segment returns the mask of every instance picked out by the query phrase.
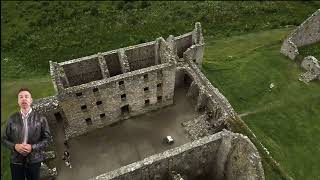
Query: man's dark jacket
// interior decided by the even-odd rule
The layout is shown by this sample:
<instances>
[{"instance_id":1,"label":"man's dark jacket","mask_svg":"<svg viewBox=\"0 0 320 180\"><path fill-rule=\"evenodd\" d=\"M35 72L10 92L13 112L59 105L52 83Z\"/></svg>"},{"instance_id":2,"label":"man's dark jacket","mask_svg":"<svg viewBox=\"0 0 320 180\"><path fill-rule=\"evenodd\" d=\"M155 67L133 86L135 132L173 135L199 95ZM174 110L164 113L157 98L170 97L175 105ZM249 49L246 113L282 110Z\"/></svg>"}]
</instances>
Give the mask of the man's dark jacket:
<instances>
[{"instance_id":1,"label":"man's dark jacket","mask_svg":"<svg viewBox=\"0 0 320 180\"><path fill-rule=\"evenodd\" d=\"M44 156L43 151L45 147L47 147L52 140L47 120L44 116L34 110L32 110L27 120L28 124L28 137L27 144L32 144L32 151L28 155L24 156L15 150L15 144L21 144L23 141L23 121L20 112L15 113L8 119L6 130L2 139L2 144L9 148L11 151L11 163L35 163L40 162L44 160Z\"/></svg>"}]
</instances>

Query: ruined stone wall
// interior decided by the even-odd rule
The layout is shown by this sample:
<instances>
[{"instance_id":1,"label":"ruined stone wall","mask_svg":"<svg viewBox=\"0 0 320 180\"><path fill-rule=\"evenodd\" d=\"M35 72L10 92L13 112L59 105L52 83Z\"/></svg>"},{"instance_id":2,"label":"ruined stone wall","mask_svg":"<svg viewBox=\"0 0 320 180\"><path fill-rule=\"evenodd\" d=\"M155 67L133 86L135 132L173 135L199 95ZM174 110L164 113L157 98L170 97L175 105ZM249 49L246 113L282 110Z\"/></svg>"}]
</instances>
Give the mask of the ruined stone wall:
<instances>
[{"instance_id":1,"label":"ruined stone wall","mask_svg":"<svg viewBox=\"0 0 320 180\"><path fill-rule=\"evenodd\" d=\"M150 67L116 76L96 82L85 84L75 87L65 89L64 93L59 94L60 104L66 115L67 121L66 134L67 138L76 136L97 128L114 123L122 119L124 119L156 109L173 103L175 68L175 64L161 64L159 65Z\"/></svg>"},{"instance_id":2,"label":"ruined stone wall","mask_svg":"<svg viewBox=\"0 0 320 180\"><path fill-rule=\"evenodd\" d=\"M299 53L298 49L299 47L315 43L320 41L320 9L319 9L314 13L306 20L296 29L291 33L283 43L280 52L288 57L293 60Z\"/></svg>"},{"instance_id":3,"label":"ruined stone wall","mask_svg":"<svg viewBox=\"0 0 320 180\"><path fill-rule=\"evenodd\" d=\"M302 67L306 70L308 70L305 73L301 74L299 80L303 81L303 82L307 83L313 80L320 80L320 66L317 59L315 57L311 56L308 56L304 58L301 64Z\"/></svg>"},{"instance_id":4,"label":"ruined stone wall","mask_svg":"<svg viewBox=\"0 0 320 180\"><path fill-rule=\"evenodd\" d=\"M107 67L107 69L109 72L110 77L118 75L123 73L121 68L120 59L119 61L119 56L118 52L112 51L113 52L106 53L102 55L104 59L104 61Z\"/></svg>"},{"instance_id":5,"label":"ruined stone wall","mask_svg":"<svg viewBox=\"0 0 320 180\"><path fill-rule=\"evenodd\" d=\"M37 111L41 113L46 117L49 124L49 125L54 126L57 122L55 115L56 113L60 113L62 111L59 105L59 102L55 95L43 98L34 100L34 101L32 104L32 108Z\"/></svg>"},{"instance_id":6,"label":"ruined stone wall","mask_svg":"<svg viewBox=\"0 0 320 180\"><path fill-rule=\"evenodd\" d=\"M248 138L242 135L233 133L229 131L224 131L183 145L179 147L165 151L165 152L148 157L141 161L136 162L105 174L100 175L92 179L101 180L116 179L129 179L133 180L150 179L168 180L172 171L180 174L184 178L192 180L198 179L204 176L209 179L224 179L228 180L239 179L249 179L264 180L264 174L259 154L257 150Z\"/></svg>"},{"instance_id":7,"label":"ruined stone wall","mask_svg":"<svg viewBox=\"0 0 320 180\"><path fill-rule=\"evenodd\" d=\"M89 58L81 61L70 63L62 65L62 67L65 73L69 83L69 86L74 86L102 79L103 78L97 57L92 57L94 58Z\"/></svg>"},{"instance_id":8,"label":"ruined stone wall","mask_svg":"<svg viewBox=\"0 0 320 180\"><path fill-rule=\"evenodd\" d=\"M195 62L198 66L200 68L202 67L202 63L204 50L204 37L203 39L201 24L197 22L193 31L182 35L180 36L174 37L174 40L173 45L175 49L174 52L175 52L178 59L178 60L181 58L186 59L190 59Z\"/></svg>"},{"instance_id":9,"label":"ruined stone wall","mask_svg":"<svg viewBox=\"0 0 320 180\"><path fill-rule=\"evenodd\" d=\"M50 67L50 72L51 78L56 94L59 94L62 90L63 89L68 85L64 84L66 85L63 85L61 78L62 79L60 74L58 70L60 67L58 63L56 62L49 61Z\"/></svg>"},{"instance_id":10,"label":"ruined stone wall","mask_svg":"<svg viewBox=\"0 0 320 180\"><path fill-rule=\"evenodd\" d=\"M174 90L176 70L176 63L178 63L178 70L182 69L192 77L193 83L190 85L188 94L194 98L196 102L196 110L203 108L213 112L213 120L216 120L215 124L224 122L231 116L236 115L231 106L226 99L217 89L213 87L200 70L203 58L204 42L200 23L196 23L193 31L177 37L170 36L166 41L162 38L159 38L154 41L111 51L81 58L61 63L50 63L53 74L53 82L59 91L57 93L67 120L66 136L71 137L79 135L99 127L113 123L120 120L168 105L173 103ZM100 72L102 80L93 81L76 86L69 80L70 74L75 74L77 68L85 68L84 72ZM89 60L94 61L86 67L82 67L81 63L89 62ZM70 64L76 68L69 71L66 71Z\"/></svg>"},{"instance_id":11,"label":"ruined stone wall","mask_svg":"<svg viewBox=\"0 0 320 180\"><path fill-rule=\"evenodd\" d=\"M60 63L50 63L52 72L51 77L58 76L54 78L54 85L61 89L79 85L103 79L122 74L128 72L156 65L161 63L160 58L159 60L160 48L156 45L156 41L150 42L128 47L84 57Z\"/></svg>"},{"instance_id":12,"label":"ruined stone wall","mask_svg":"<svg viewBox=\"0 0 320 180\"><path fill-rule=\"evenodd\" d=\"M121 120L169 105L173 103L176 63L173 55L172 50L163 38L159 38L155 41L150 42L84 57L60 63L50 62L50 71L60 104L59 104L65 116L66 122L65 133L67 138L74 137L103 126L111 124Z\"/></svg>"},{"instance_id":13,"label":"ruined stone wall","mask_svg":"<svg viewBox=\"0 0 320 180\"><path fill-rule=\"evenodd\" d=\"M264 172L262 166L261 160L258 152L254 144L250 141L248 137L241 134L235 134L231 135L222 137L222 141L216 154L216 158L214 162L214 168L212 172L216 180L228 179L232 180L237 179L237 180L260 179L264 179Z\"/></svg>"},{"instance_id":14,"label":"ruined stone wall","mask_svg":"<svg viewBox=\"0 0 320 180\"><path fill-rule=\"evenodd\" d=\"M205 77L195 62L191 59L187 59L184 63L179 63L177 69L182 72L190 76L192 82L188 88L187 96L192 98L196 101L195 110L205 109L207 111L212 111L212 116L211 123L213 126L217 126L224 125L228 126L228 122L227 122L229 118L234 118L236 114L231 105L225 97L221 94L217 88L213 87L209 80ZM176 81L183 81L183 79L179 79L181 80Z\"/></svg>"},{"instance_id":15,"label":"ruined stone wall","mask_svg":"<svg viewBox=\"0 0 320 180\"><path fill-rule=\"evenodd\" d=\"M156 52L155 43L156 42L150 42L148 43L142 44L137 47L136 46L125 48L124 47L125 53L125 54L127 57L129 64L131 72L132 71L148 67L156 65L156 60L155 62L156 56L155 58L156 55L155 50Z\"/></svg>"},{"instance_id":16,"label":"ruined stone wall","mask_svg":"<svg viewBox=\"0 0 320 180\"><path fill-rule=\"evenodd\" d=\"M177 50L177 55L179 58L183 58L183 54L187 49L193 45L192 38L192 32L188 33L187 33L180 36L175 37L175 41Z\"/></svg>"},{"instance_id":17,"label":"ruined stone wall","mask_svg":"<svg viewBox=\"0 0 320 180\"><path fill-rule=\"evenodd\" d=\"M305 57L301 64L302 67L306 70L314 73L315 74L319 75L320 73L320 66L317 59L316 58L312 56L307 56L309 57Z\"/></svg>"},{"instance_id":18,"label":"ruined stone wall","mask_svg":"<svg viewBox=\"0 0 320 180\"><path fill-rule=\"evenodd\" d=\"M187 60L187 62L189 66L189 71L194 73L198 80L196 82L201 85L202 92L208 94L209 98L213 100L215 105L217 102L218 104L218 106L222 108L225 112L223 114L229 117L235 117L236 114L230 103L228 101L225 96L222 95L218 89L213 86L210 82L204 75L192 60Z\"/></svg>"}]
</instances>

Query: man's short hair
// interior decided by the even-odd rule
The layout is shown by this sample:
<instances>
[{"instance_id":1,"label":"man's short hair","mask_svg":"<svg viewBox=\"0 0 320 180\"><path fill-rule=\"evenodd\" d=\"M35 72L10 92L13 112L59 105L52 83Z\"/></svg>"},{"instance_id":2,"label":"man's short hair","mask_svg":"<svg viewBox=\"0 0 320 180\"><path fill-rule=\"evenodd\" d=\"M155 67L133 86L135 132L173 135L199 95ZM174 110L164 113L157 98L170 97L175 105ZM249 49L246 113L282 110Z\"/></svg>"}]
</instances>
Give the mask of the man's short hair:
<instances>
[{"instance_id":1,"label":"man's short hair","mask_svg":"<svg viewBox=\"0 0 320 180\"><path fill-rule=\"evenodd\" d=\"M31 95L31 91L27 88L20 88L20 89L17 94L18 96L20 92L25 91L29 92Z\"/></svg>"}]
</instances>

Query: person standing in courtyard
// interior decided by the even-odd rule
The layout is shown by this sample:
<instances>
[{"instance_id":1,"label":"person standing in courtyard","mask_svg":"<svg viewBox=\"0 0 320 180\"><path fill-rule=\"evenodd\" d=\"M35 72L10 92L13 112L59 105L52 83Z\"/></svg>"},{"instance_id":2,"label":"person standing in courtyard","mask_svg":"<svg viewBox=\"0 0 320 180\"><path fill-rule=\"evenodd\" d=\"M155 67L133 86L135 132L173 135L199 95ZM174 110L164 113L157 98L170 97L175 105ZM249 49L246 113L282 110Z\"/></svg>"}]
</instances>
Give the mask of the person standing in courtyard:
<instances>
[{"instance_id":1,"label":"person standing in courtyard","mask_svg":"<svg viewBox=\"0 0 320 180\"><path fill-rule=\"evenodd\" d=\"M42 152L52 141L52 138L46 118L38 112L31 108L32 100L32 96L30 91L25 88L21 88L18 93L18 103L20 107L20 111L15 113L8 118L6 129L2 138L2 144L11 150L11 155L10 164L12 180L40 180L40 167L41 163L44 159L44 156Z\"/></svg>"},{"instance_id":2,"label":"person standing in courtyard","mask_svg":"<svg viewBox=\"0 0 320 180\"><path fill-rule=\"evenodd\" d=\"M70 154L66 149L63 154L62 160L64 161L66 166L70 168L72 168L71 162L70 159Z\"/></svg>"}]
</instances>

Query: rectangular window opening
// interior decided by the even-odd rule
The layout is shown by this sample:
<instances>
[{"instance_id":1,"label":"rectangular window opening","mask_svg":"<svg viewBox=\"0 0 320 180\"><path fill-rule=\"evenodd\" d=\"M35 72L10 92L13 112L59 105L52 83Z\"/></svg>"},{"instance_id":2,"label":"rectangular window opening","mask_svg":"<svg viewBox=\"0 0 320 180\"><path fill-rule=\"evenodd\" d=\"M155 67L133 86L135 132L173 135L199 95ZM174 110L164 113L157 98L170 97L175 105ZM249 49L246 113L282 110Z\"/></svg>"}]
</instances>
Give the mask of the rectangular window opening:
<instances>
[{"instance_id":1,"label":"rectangular window opening","mask_svg":"<svg viewBox=\"0 0 320 180\"><path fill-rule=\"evenodd\" d=\"M129 112L129 105L126 105L121 107L121 111L122 115L128 114Z\"/></svg>"},{"instance_id":2,"label":"rectangular window opening","mask_svg":"<svg viewBox=\"0 0 320 180\"><path fill-rule=\"evenodd\" d=\"M144 74L143 76L144 80L148 80L148 74Z\"/></svg>"},{"instance_id":3,"label":"rectangular window opening","mask_svg":"<svg viewBox=\"0 0 320 180\"><path fill-rule=\"evenodd\" d=\"M146 86L144 89L145 92L148 92L149 90L148 86L147 88Z\"/></svg>"},{"instance_id":4,"label":"rectangular window opening","mask_svg":"<svg viewBox=\"0 0 320 180\"><path fill-rule=\"evenodd\" d=\"M62 122L63 119L61 114L60 113L59 111L58 113L54 113L54 115L56 119L56 120L58 123Z\"/></svg>"},{"instance_id":5,"label":"rectangular window opening","mask_svg":"<svg viewBox=\"0 0 320 180\"><path fill-rule=\"evenodd\" d=\"M146 100L145 101L145 106L149 106L150 104L150 100L148 99Z\"/></svg>"},{"instance_id":6,"label":"rectangular window opening","mask_svg":"<svg viewBox=\"0 0 320 180\"><path fill-rule=\"evenodd\" d=\"M96 105L101 105L102 103L102 101L98 101L97 100Z\"/></svg>"},{"instance_id":7,"label":"rectangular window opening","mask_svg":"<svg viewBox=\"0 0 320 180\"><path fill-rule=\"evenodd\" d=\"M126 94L122 94L121 96L121 100L124 101L126 100Z\"/></svg>"},{"instance_id":8,"label":"rectangular window opening","mask_svg":"<svg viewBox=\"0 0 320 180\"><path fill-rule=\"evenodd\" d=\"M157 88L160 88L162 85L162 83L158 83L160 84L157 84Z\"/></svg>"},{"instance_id":9,"label":"rectangular window opening","mask_svg":"<svg viewBox=\"0 0 320 180\"><path fill-rule=\"evenodd\" d=\"M100 90L97 88L93 88L93 92L98 92Z\"/></svg>"},{"instance_id":10,"label":"rectangular window opening","mask_svg":"<svg viewBox=\"0 0 320 180\"><path fill-rule=\"evenodd\" d=\"M100 118L105 118L106 114L105 116L105 113L101 113L103 114L100 114Z\"/></svg>"},{"instance_id":11,"label":"rectangular window opening","mask_svg":"<svg viewBox=\"0 0 320 180\"><path fill-rule=\"evenodd\" d=\"M86 120L85 118L86 124L89 125L87 126L92 125L92 121L91 118L87 118Z\"/></svg>"},{"instance_id":12,"label":"rectangular window opening","mask_svg":"<svg viewBox=\"0 0 320 180\"><path fill-rule=\"evenodd\" d=\"M81 108L83 110L87 109L87 106L86 105L82 105Z\"/></svg>"},{"instance_id":13,"label":"rectangular window opening","mask_svg":"<svg viewBox=\"0 0 320 180\"><path fill-rule=\"evenodd\" d=\"M158 96L157 99L158 101L162 101L162 96Z\"/></svg>"},{"instance_id":14,"label":"rectangular window opening","mask_svg":"<svg viewBox=\"0 0 320 180\"><path fill-rule=\"evenodd\" d=\"M120 81L118 82L119 86L124 85L124 81Z\"/></svg>"},{"instance_id":15,"label":"rectangular window opening","mask_svg":"<svg viewBox=\"0 0 320 180\"><path fill-rule=\"evenodd\" d=\"M76 96L79 97L83 95L82 92L78 92L77 94L76 92Z\"/></svg>"}]
</instances>

